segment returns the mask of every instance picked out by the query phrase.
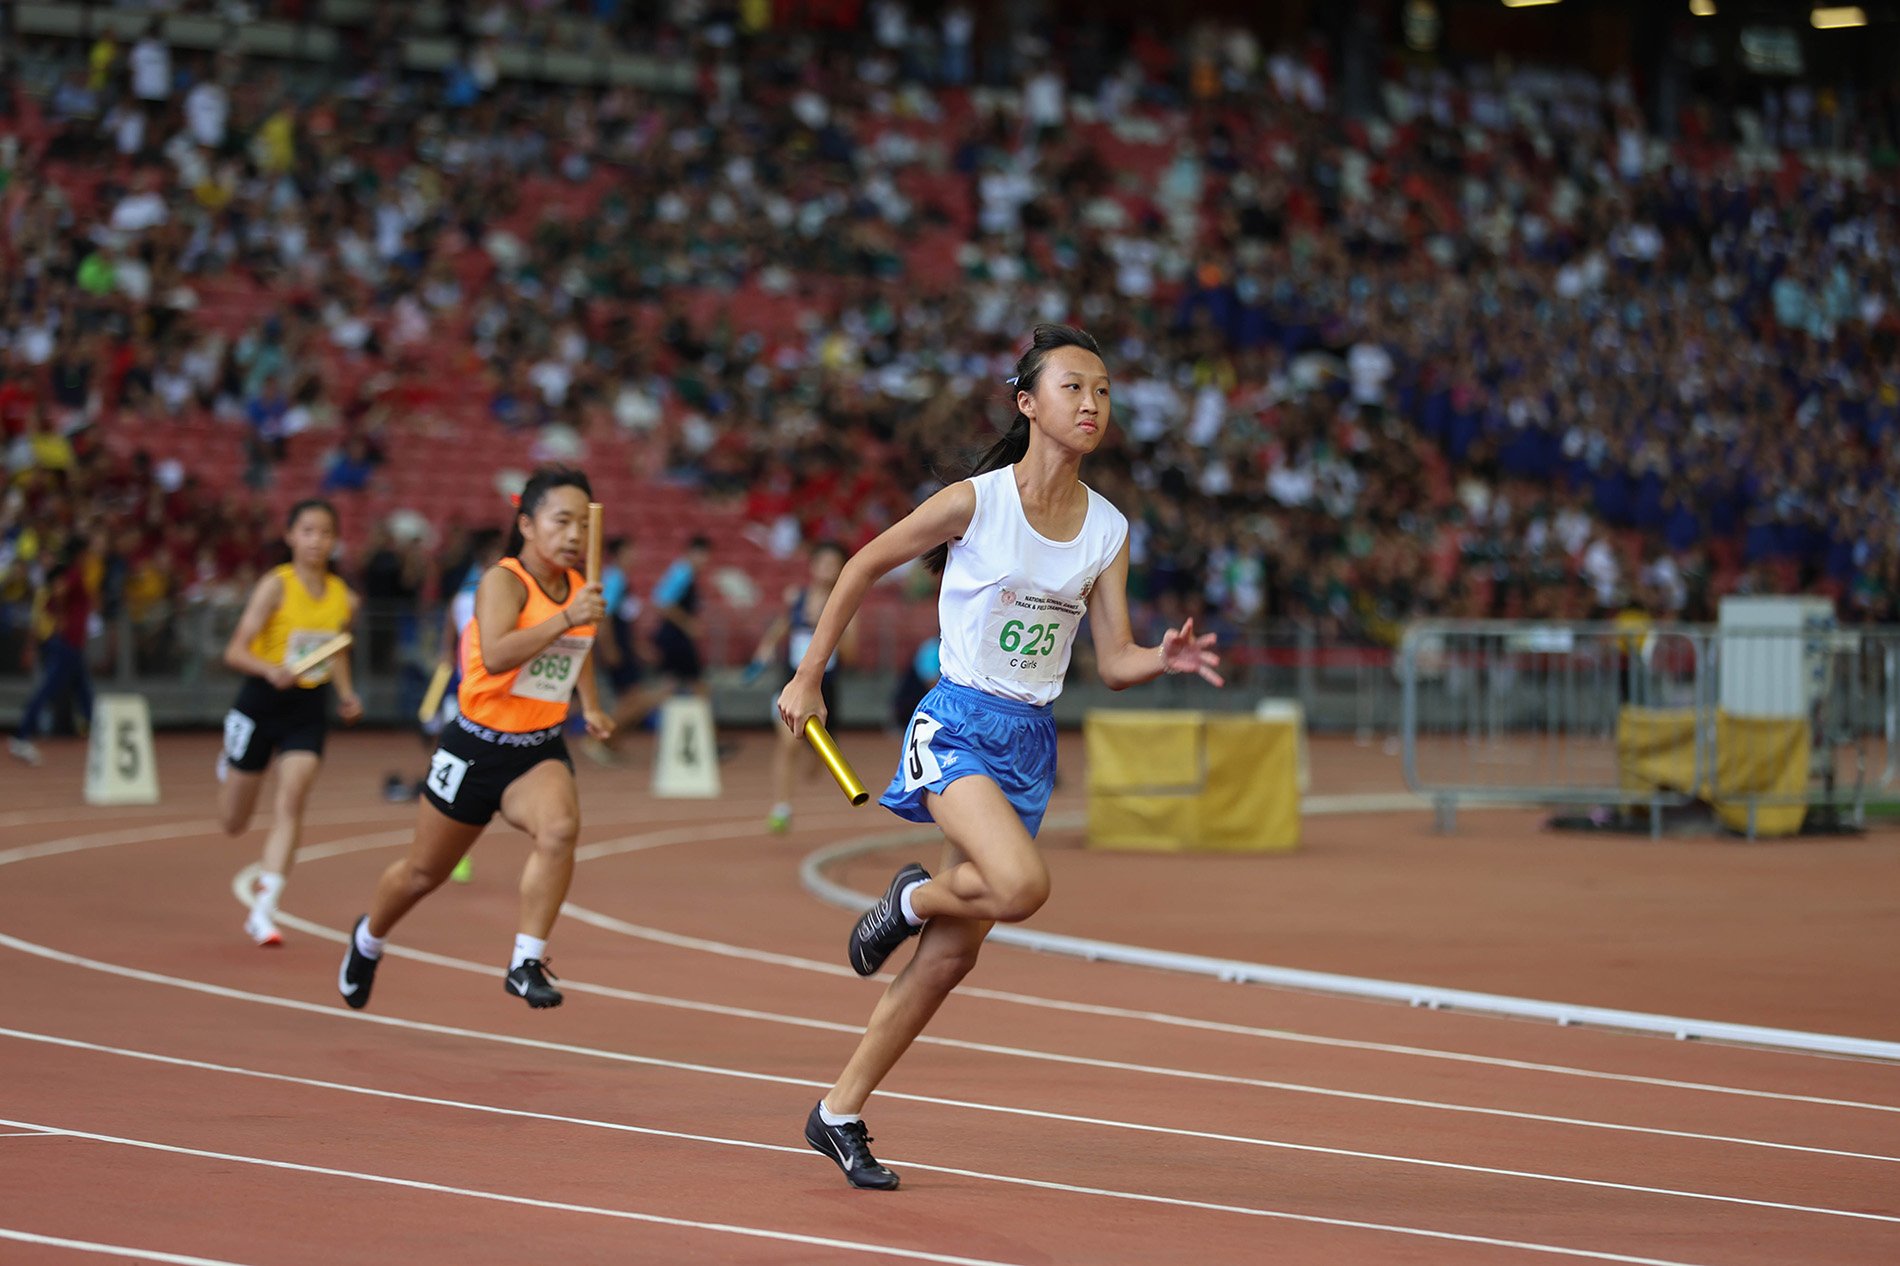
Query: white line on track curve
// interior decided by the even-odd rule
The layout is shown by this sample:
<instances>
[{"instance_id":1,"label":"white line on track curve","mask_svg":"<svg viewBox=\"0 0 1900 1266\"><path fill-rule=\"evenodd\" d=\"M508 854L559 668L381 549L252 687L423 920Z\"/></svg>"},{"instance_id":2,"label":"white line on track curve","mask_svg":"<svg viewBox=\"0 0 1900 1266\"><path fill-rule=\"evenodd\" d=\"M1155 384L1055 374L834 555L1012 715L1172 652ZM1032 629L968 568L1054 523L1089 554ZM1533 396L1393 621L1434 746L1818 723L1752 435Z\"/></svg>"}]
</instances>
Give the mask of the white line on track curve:
<instances>
[{"instance_id":1,"label":"white line on track curve","mask_svg":"<svg viewBox=\"0 0 1900 1266\"><path fill-rule=\"evenodd\" d=\"M1010 1266L1004 1263L741 1226L668 1217L646 1213L523 1197L510 1194L239 1154L178 1146L151 1141L0 1119L0 1125L24 1125L72 1138L174 1154L287 1170L545 1209L596 1215L655 1224L868 1253L876 1253L955 1266ZM1679 1261L1436 1230L1272 1210L1254 1210L1254 1216L1292 1222L1518 1250L1545 1255L1624 1263L1634 1266L1691 1266ZM982 1173L944 1168L943 1172L981 1178ZM1064 1185L1033 1182L1034 1186L1065 1191Z\"/></svg>"}]
</instances>

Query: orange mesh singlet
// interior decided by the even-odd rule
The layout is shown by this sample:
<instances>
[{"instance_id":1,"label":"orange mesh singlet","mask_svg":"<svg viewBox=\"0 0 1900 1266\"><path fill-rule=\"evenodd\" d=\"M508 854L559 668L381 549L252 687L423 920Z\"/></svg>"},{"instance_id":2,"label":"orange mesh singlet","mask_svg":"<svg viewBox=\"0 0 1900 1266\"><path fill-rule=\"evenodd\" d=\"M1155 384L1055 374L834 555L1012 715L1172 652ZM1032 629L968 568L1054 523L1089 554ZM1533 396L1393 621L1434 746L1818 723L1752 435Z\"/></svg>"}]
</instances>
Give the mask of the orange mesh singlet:
<instances>
[{"instance_id":1,"label":"orange mesh singlet","mask_svg":"<svg viewBox=\"0 0 1900 1266\"><path fill-rule=\"evenodd\" d=\"M472 722L500 732L524 733L561 726L569 713L569 701L594 640L595 626L579 625L565 632L534 658L512 670L497 675L487 671L482 662L479 620L470 620L461 646L463 677L457 696L461 714ZM517 619L516 628L533 627L564 611L583 587L585 579L578 571L568 570L569 595L567 602L555 603L516 558L502 558L497 565L513 573L527 589L527 602Z\"/></svg>"}]
</instances>

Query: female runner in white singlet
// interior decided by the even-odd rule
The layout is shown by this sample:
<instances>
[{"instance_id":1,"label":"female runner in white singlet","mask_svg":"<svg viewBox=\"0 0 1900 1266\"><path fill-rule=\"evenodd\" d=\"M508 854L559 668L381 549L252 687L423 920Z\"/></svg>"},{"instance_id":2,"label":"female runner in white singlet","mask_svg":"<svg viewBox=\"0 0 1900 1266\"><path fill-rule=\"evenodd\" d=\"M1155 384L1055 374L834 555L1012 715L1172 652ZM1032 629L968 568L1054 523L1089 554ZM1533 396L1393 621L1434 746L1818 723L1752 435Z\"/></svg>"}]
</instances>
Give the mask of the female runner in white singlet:
<instances>
[{"instance_id":1,"label":"female runner in white singlet","mask_svg":"<svg viewBox=\"0 0 1900 1266\"><path fill-rule=\"evenodd\" d=\"M1012 377L1017 413L1007 434L978 464L976 475L943 489L860 551L842 570L793 679L779 696L779 717L797 734L810 716L826 717L820 686L825 665L872 583L919 554L944 573L939 600L942 676L910 720L898 769L880 802L903 818L938 823L947 841L938 877L914 863L901 868L882 898L852 929L847 956L860 975L872 975L903 941L922 932L918 951L884 994L842 1076L807 1116L806 1141L838 1164L853 1186L891 1190L899 1180L871 1154L860 1108L974 962L992 925L1028 919L1047 899L1050 878L1034 842L1054 784L1056 744L1050 705L1060 692L1077 629L1088 614L1101 680L1116 690L1174 672L1193 672L1220 686L1212 635L1195 637L1191 620L1150 647L1133 641L1127 606L1127 522L1121 513L1078 479L1081 460L1101 442L1110 417L1109 377L1094 339L1071 326L1040 325Z\"/></svg>"}]
</instances>

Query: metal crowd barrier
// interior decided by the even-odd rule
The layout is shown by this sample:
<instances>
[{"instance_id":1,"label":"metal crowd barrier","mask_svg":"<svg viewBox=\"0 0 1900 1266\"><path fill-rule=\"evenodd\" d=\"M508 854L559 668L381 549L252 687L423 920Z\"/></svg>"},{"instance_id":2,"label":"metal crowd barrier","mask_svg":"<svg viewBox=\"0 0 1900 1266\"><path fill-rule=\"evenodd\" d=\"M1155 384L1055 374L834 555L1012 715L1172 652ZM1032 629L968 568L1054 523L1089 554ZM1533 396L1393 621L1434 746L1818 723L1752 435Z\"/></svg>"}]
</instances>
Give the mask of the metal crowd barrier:
<instances>
[{"instance_id":1,"label":"metal crowd barrier","mask_svg":"<svg viewBox=\"0 0 1900 1266\"><path fill-rule=\"evenodd\" d=\"M1665 810L1713 799L1746 818L1744 829L1752 839L1763 812L1800 806L1849 825L1863 823L1869 789L1894 784L1900 760L1900 629L1720 629L1710 626L1639 626L1481 621L1429 621L1409 627L1400 650L1401 745L1407 785L1432 800L1439 829L1453 829L1458 804L1484 801L1588 807L1600 814L1647 810L1652 834L1660 836Z\"/></svg>"}]
</instances>

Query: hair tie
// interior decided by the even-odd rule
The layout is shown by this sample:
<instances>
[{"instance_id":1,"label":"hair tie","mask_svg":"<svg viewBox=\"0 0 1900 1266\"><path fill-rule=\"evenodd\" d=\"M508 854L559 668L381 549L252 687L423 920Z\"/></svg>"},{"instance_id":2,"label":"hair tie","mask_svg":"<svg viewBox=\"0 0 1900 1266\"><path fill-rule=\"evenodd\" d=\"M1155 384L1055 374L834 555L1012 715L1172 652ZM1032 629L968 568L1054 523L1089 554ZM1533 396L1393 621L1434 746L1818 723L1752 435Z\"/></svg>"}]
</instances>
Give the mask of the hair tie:
<instances>
[{"instance_id":1,"label":"hair tie","mask_svg":"<svg viewBox=\"0 0 1900 1266\"><path fill-rule=\"evenodd\" d=\"M521 497L518 493L509 495L509 503L514 509L519 509L521 502Z\"/></svg>"}]
</instances>

